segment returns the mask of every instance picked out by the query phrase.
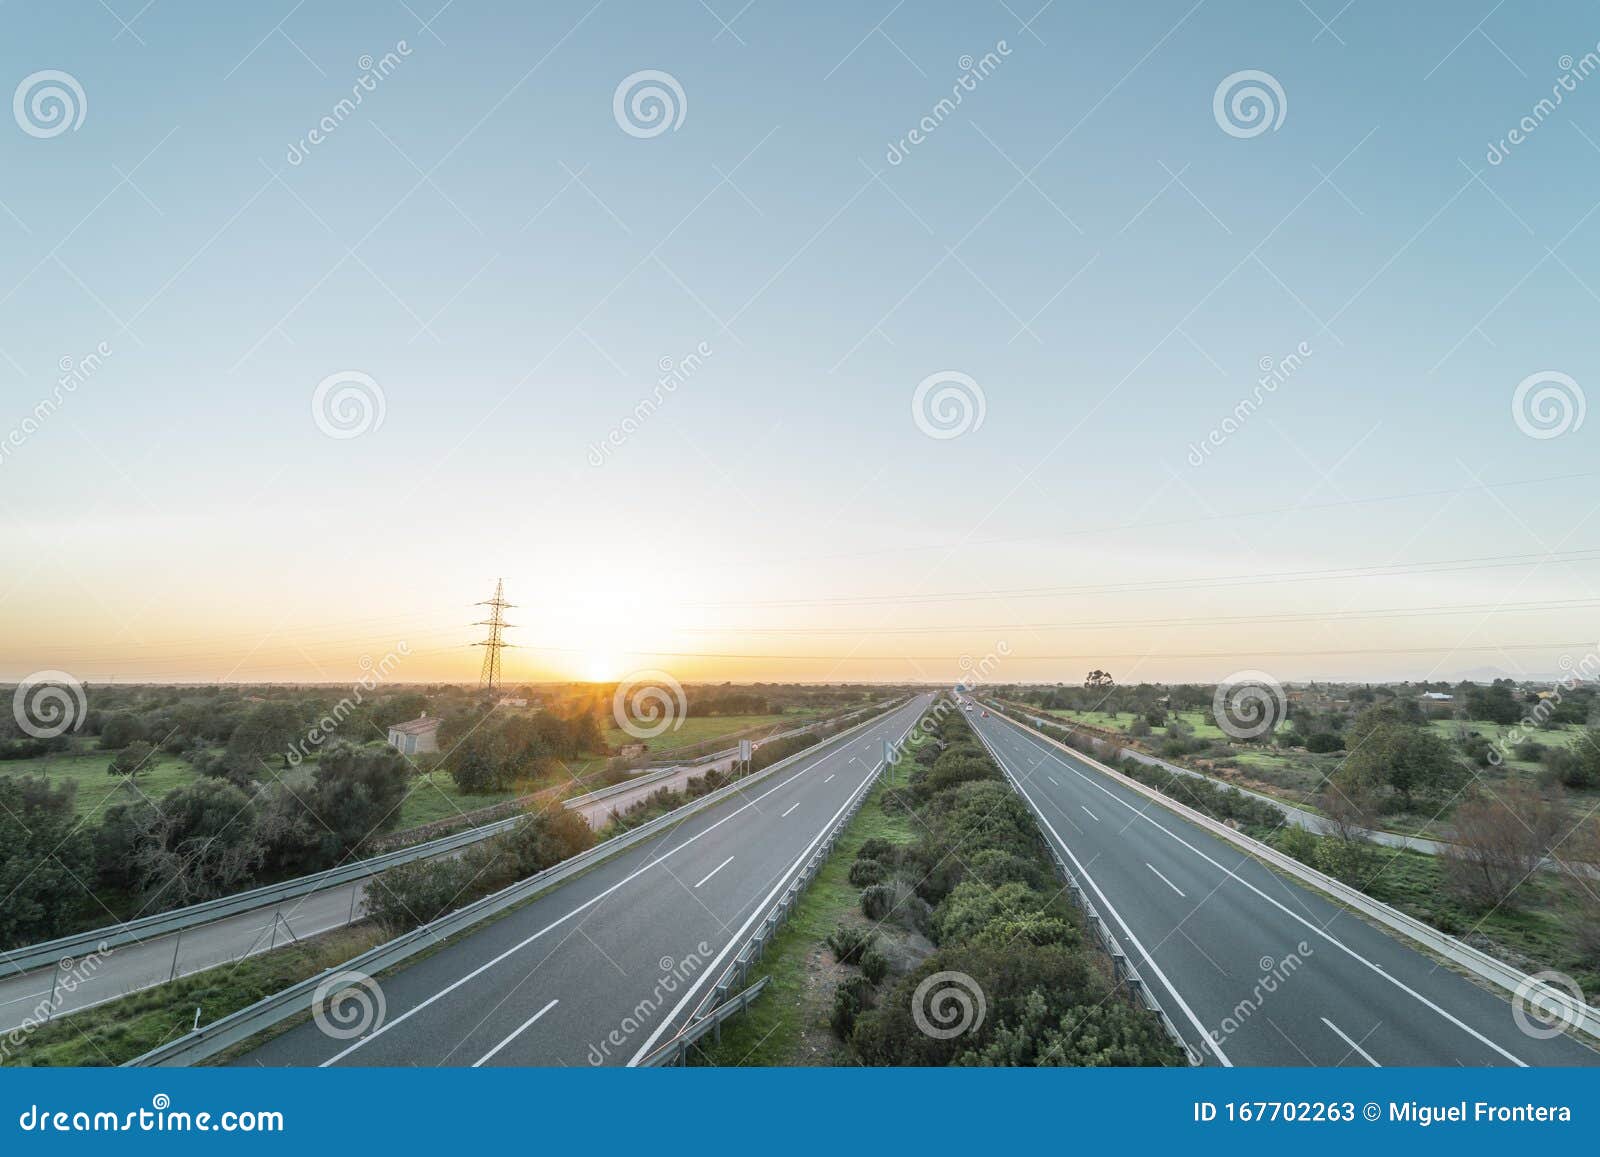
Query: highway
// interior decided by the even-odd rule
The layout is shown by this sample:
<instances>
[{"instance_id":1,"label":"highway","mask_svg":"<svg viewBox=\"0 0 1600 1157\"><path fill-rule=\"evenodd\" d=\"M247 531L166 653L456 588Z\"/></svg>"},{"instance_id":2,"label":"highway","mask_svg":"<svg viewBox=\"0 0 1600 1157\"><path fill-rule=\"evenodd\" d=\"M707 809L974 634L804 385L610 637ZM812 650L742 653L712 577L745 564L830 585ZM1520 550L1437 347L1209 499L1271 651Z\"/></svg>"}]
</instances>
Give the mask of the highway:
<instances>
[{"instance_id":1,"label":"highway","mask_svg":"<svg viewBox=\"0 0 1600 1157\"><path fill-rule=\"evenodd\" d=\"M621 1065L635 1063L680 1028L795 874L882 764L883 742L902 739L926 709L931 697L922 695L847 739L801 755L794 763L527 904L380 980L385 1015L361 1035L346 1039L328 1034L315 1020L300 1024L234 1061L240 1065L352 1066Z\"/></svg>"},{"instance_id":2,"label":"highway","mask_svg":"<svg viewBox=\"0 0 1600 1157\"><path fill-rule=\"evenodd\" d=\"M1047 837L1067 861L1172 1021L1208 1064L1245 1066L1600 1065L1600 1055L1565 1034L1539 1039L1519 1031L1510 1003L1319 894L1274 872L1258 860L995 713L966 715L1012 782L1043 818Z\"/></svg>"}]
</instances>

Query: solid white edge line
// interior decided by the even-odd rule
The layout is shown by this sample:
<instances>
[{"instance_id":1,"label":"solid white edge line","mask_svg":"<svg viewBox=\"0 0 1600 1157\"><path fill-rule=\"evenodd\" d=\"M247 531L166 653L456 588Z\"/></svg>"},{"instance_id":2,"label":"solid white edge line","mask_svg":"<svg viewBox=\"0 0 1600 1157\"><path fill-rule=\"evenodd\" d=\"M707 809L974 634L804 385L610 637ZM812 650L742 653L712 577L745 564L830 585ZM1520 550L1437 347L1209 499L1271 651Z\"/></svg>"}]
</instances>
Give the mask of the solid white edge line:
<instances>
[{"instance_id":1,"label":"solid white edge line","mask_svg":"<svg viewBox=\"0 0 1600 1157\"><path fill-rule=\"evenodd\" d=\"M501 1041L492 1049L477 1060L471 1067L475 1068L480 1067L492 1058L558 1003L560 999L552 999L541 1009Z\"/></svg>"},{"instance_id":2,"label":"solid white edge line","mask_svg":"<svg viewBox=\"0 0 1600 1157\"><path fill-rule=\"evenodd\" d=\"M1168 978L1080 862L1047 818L1019 779L1006 764L998 751L978 729L974 728L980 739L996 759L1003 771L1032 807L1036 817L1047 829L1065 854L1071 859L1080 879L1095 891L1105 912L1115 919L1149 968L1171 994L1184 1014L1199 1034L1202 1040L1224 1067L1235 1067L1204 1026L1173 983Z\"/></svg>"},{"instance_id":3,"label":"solid white edge line","mask_svg":"<svg viewBox=\"0 0 1600 1157\"><path fill-rule=\"evenodd\" d=\"M735 857L730 855L701 879L693 887L697 889L708 881L730 863L732 862Z\"/></svg>"},{"instance_id":4,"label":"solid white edge line","mask_svg":"<svg viewBox=\"0 0 1600 1157\"><path fill-rule=\"evenodd\" d=\"M750 927L762 917L773 900L787 885L790 879L856 798L865 794L873 782L876 774L885 761L880 761L869 769L861 784L845 801L791 865L779 875L777 883L703 972L701 978L693 984L628 1062L626 1067L635 1067L642 1058L647 1056L663 1032L674 1023L686 1005L697 996L699 989L720 975L719 966L726 956L741 946ZM925 712L919 711L897 740L897 745L914 728Z\"/></svg>"},{"instance_id":5,"label":"solid white edge line","mask_svg":"<svg viewBox=\"0 0 1600 1157\"><path fill-rule=\"evenodd\" d=\"M1301 916L1212 858L1144 812L1134 806L1069 762L1060 759L1058 754L1051 752L1066 767L1136 815L1144 819L1209 863L1389 982L1519 1067L1529 1067L1527 1063L1365 957L1322 928ZM1022 736L1041 750L1049 752L1024 731ZM1020 726L1005 716L999 716L1014 726Z\"/></svg>"},{"instance_id":6,"label":"solid white edge line","mask_svg":"<svg viewBox=\"0 0 1600 1157\"><path fill-rule=\"evenodd\" d=\"M1185 893L1181 890L1169 879L1151 864L1146 860L1146 866L1160 879L1170 888L1181 897L1186 898Z\"/></svg>"},{"instance_id":7,"label":"solid white edge line","mask_svg":"<svg viewBox=\"0 0 1600 1157\"><path fill-rule=\"evenodd\" d=\"M1361 1055L1372 1067L1379 1068L1383 1067L1358 1043L1341 1030L1336 1024L1326 1017L1320 1017L1323 1023L1327 1026L1355 1051Z\"/></svg>"},{"instance_id":8,"label":"solid white edge line","mask_svg":"<svg viewBox=\"0 0 1600 1157\"><path fill-rule=\"evenodd\" d=\"M371 1033L358 1039L332 1057L318 1064L320 1068L330 1066L507 958L573 917L591 907L680 851L808 772L825 759L842 753L840 749L818 757L808 765L696 834L652 860L611 886L437 992L399 1016L386 1021Z\"/></svg>"}]
</instances>

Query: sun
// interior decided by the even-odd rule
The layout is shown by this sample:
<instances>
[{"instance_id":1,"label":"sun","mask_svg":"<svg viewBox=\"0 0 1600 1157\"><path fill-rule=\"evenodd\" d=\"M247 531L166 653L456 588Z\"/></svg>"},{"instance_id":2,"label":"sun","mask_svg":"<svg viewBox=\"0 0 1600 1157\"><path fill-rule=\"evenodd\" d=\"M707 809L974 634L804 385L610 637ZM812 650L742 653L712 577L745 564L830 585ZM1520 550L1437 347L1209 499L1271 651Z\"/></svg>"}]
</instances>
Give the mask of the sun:
<instances>
[{"instance_id":1,"label":"sun","mask_svg":"<svg viewBox=\"0 0 1600 1157\"><path fill-rule=\"evenodd\" d=\"M584 655L580 664L585 681L600 683L614 681L617 677L618 668L615 658L610 654L595 652Z\"/></svg>"}]
</instances>

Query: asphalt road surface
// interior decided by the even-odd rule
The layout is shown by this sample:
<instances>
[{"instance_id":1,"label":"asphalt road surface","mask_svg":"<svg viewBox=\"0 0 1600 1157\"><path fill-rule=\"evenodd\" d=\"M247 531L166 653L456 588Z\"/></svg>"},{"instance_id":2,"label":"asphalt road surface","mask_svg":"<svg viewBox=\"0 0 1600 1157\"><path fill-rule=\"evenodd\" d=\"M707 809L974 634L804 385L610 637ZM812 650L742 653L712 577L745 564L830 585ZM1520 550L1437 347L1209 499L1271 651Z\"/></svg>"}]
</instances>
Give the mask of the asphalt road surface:
<instances>
[{"instance_id":1,"label":"asphalt road surface","mask_svg":"<svg viewBox=\"0 0 1600 1157\"><path fill-rule=\"evenodd\" d=\"M882 763L883 741L903 738L930 703L925 694L844 741L833 742L528 904L380 980L383 1017L368 1022L351 1000L351 1020L306 1021L236 1060L241 1065L352 1066L623 1065L638 1060L681 1027L805 861Z\"/></svg>"},{"instance_id":2,"label":"asphalt road surface","mask_svg":"<svg viewBox=\"0 0 1600 1157\"><path fill-rule=\"evenodd\" d=\"M1060 851L1183 1037L1211 1064L1321 1066L1600 1065L1600 1054L1564 1034L1540 1038L1519 1029L1511 1003L1320 895L1272 871L1254 858L1006 719L973 711L967 716L1018 789L1044 818L1047 837Z\"/></svg>"}]
</instances>

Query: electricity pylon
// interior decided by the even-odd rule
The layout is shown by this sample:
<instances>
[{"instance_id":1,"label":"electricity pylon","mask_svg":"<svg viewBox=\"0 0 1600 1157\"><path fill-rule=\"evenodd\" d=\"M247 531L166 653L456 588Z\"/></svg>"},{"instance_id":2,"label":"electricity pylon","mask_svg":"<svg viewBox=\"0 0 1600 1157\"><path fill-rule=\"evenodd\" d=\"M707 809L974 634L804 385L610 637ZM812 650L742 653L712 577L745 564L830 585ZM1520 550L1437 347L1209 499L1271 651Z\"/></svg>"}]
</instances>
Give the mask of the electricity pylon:
<instances>
[{"instance_id":1,"label":"electricity pylon","mask_svg":"<svg viewBox=\"0 0 1600 1157\"><path fill-rule=\"evenodd\" d=\"M513 645L503 641L503 630L514 625L504 622L503 611L514 606L503 599L503 579L497 581L494 598L474 604L491 607L490 618L474 624L489 627L489 637L475 645L486 648L480 678L480 688L493 692L501 683L501 649Z\"/></svg>"}]
</instances>

